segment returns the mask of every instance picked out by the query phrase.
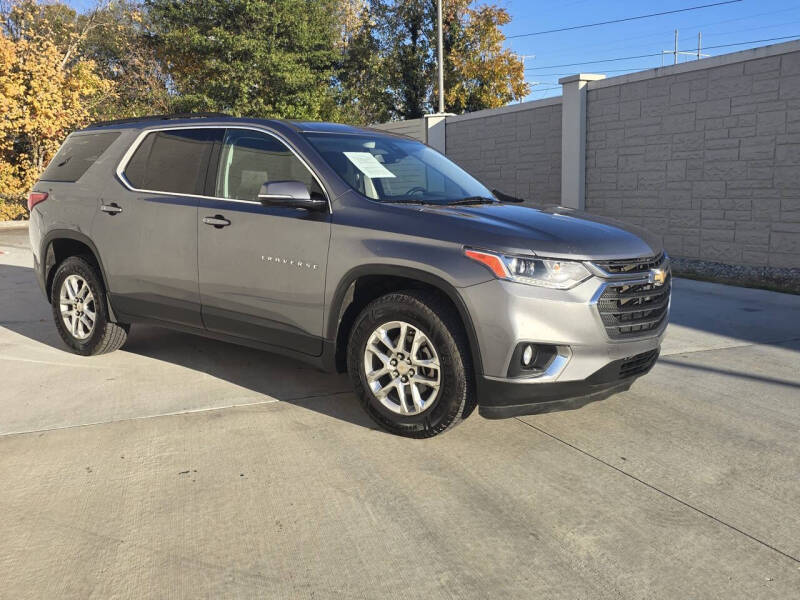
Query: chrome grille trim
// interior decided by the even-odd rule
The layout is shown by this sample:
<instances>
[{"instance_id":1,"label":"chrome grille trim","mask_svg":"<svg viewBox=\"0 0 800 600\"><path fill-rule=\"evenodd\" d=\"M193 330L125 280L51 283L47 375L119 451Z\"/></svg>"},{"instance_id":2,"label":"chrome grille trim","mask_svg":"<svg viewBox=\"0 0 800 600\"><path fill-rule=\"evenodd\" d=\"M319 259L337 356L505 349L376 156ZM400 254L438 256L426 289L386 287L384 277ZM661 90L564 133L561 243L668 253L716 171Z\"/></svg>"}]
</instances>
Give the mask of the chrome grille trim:
<instances>
[{"instance_id":1,"label":"chrome grille trim","mask_svg":"<svg viewBox=\"0 0 800 600\"><path fill-rule=\"evenodd\" d=\"M657 256L633 259L626 261L596 261L589 264L596 274L606 280L597 291L590 302L596 306L604 327L609 338L615 340L649 336L659 331L666 322L670 304L671 286L671 275L668 257L661 253ZM650 277L651 272L656 269L666 270L666 278L663 284L657 285ZM626 263L631 266L624 272Z\"/></svg>"}]
</instances>

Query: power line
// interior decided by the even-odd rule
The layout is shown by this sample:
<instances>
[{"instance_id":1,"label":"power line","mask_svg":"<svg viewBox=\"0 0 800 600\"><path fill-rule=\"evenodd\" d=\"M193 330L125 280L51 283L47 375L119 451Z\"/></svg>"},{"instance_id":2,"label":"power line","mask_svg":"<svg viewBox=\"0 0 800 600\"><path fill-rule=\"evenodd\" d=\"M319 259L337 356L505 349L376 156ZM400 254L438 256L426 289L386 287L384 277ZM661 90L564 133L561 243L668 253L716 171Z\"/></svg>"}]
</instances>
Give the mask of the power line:
<instances>
[{"instance_id":1,"label":"power line","mask_svg":"<svg viewBox=\"0 0 800 600\"><path fill-rule=\"evenodd\" d=\"M526 71L550 68L555 68L585 65L628 60L661 56L661 52L655 53L632 56L607 59L572 63L534 67L529 67L525 69Z\"/></svg>"},{"instance_id":2,"label":"power line","mask_svg":"<svg viewBox=\"0 0 800 600\"><path fill-rule=\"evenodd\" d=\"M637 59L661 56L661 53L655 53L651 54L647 54L598 60L564 64L542 66L536 67L529 67L525 69L527 71L544 69L586 65ZM705 50L730 47L750 44L754 44L772 41L800 38L800 35L795 35L787 36L742 42L710 46L706 46Z\"/></svg>"},{"instance_id":3,"label":"power line","mask_svg":"<svg viewBox=\"0 0 800 600\"><path fill-rule=\"evenodd\" d=\"M741 2L743 0L723 0L725 1L679 9L624 18L588 24L560 28L529 33L506 36L506 39L511 39L541 35L594 27L611 24L625 22L690 11Z\"/></svg>"},{"instance_id":4,"label":"power line","mask_svg":"<svg viewBox=\"0 0 800 600\"><path fill-rule=\"evenodd\" d=\"M775 41L785 39L796 38L800 38L800 35L793 35L789 36L779 37L744 42L724 44L719 45L707 46L703 49L713 49L730 47L735 46L751 44L760 43L771 41Z\"/></svg>"},{"instance_id":5,"label":"power line","mask_svg":"<svg viewBox=\"0 0 800 600\"><path fill-rule=\"evenodd\" d=\"M567 71L569 72L547 73L538 73L534 75L545 77L556 76L567 76L576 74L574 71ZM603 73L622 73L634 71L638 70L638 68L628 68L626 69L612 69L614 70L603 69Z\"/></svg>"},{"instance_id":6,"label":"power line","mask_svg":"<svg viewBox=\"0 0 800 600\"><path fill-rule=\"evenodd\" d=\"M706 28L737 21L746 21L758 17L796 11L800 10L800 5L787 9L758 13L739 18L713 22L690 26L693 29L702 30L708 38L734 34L777 27L782 27L798 23L798 21L792 21L742 30L728 31L706 34ZM626 36L621 43L611 44L607 42L571 45L566 47L559 47L559 53L585 50L591 48L597 48L602 47L608 49L618 49L623 50L627 47L630 47L633 40L650 39L665 32L662 29L650 31L642 35L630 36Z\"/></svg>"}]
</instances>

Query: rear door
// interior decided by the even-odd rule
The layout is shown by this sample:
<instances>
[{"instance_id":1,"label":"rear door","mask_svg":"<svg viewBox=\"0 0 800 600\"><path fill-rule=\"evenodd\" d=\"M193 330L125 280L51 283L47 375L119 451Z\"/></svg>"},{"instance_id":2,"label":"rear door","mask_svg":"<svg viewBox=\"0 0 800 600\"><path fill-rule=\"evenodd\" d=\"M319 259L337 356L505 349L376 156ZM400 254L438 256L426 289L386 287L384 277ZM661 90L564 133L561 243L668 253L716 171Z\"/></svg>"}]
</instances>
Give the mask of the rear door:
<instances>
[{"instance_id":1,"label":"rear door","mask_svg":"<svg viewBox=\"0 0 800 600\"><path fill-rule=\"evenodd\" d=\"M138 136L118 168L118 176L123 185L109 187L98 201L98 216L94 219L92 237L100 252L109 281L113 305L122 317L142 317L202 328L197 273L197 216L198 198L204 191L211 156L225 132L223 128L171 128L146 131Z\"/></svg>"},{"instance_id":2,"label":"rear door","mask_svg":"<svg viewBox=\"0 0 800 600\"><path fill-rule=\"evenodd\" d=\"M204 324L209 330L289 348L311 355L321 355L325 278L330 232L330 213L287 208L264 207L257 198L260 186L267 181L295 180L304 182L313 194L326 195L319 181L306 165L282 140L266 132L241 128L228 128L221 148L213 191L206 191L218 200L200 199L197 224L199 282Z\"/></svg>"}]
</instances>

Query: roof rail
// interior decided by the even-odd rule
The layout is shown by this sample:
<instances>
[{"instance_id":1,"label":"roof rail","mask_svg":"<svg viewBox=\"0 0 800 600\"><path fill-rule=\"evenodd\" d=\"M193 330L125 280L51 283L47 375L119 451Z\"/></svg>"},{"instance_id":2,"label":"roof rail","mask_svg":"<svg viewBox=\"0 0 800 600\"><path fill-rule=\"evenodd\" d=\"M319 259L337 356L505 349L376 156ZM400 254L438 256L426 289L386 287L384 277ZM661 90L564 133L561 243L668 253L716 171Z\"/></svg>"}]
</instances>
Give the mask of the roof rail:
<instances>
[{"instance_id":1,"label":"roof rail","mask_svg":"<svg viewBox=\"0 0 800 600\"><path fill-rule=\"evenodd\" d=\"M113 120L97 121L90 124L89 127L97 127L147 121L169 120L176 119L208 118L231 117L228 114L216 112L200 112L196 113L178 113L158 115L153 115L138 117L133 117Z\"/></svg>"}]
</instances>

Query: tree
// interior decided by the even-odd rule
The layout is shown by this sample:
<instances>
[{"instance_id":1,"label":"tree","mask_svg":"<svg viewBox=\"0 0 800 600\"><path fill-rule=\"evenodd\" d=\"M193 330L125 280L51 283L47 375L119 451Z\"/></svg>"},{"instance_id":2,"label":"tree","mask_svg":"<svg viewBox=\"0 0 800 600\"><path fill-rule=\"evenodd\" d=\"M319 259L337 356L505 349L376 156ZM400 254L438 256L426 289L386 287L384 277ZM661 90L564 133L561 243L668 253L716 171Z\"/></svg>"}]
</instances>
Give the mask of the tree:
<instances>
[{"instance_id":1,"label":"tree","mask_svg":"<svg viewBox=\"0 0 800 600\"><path fill-rule=\"evenodd\" d=\"M358 97L359 103L371 106L362 110L363 114L383 114L386 95L390 98L389 112L394 117L407 119L418 118L438 107L436 0L370 0L366 17L361 21L370 24L362 44L352 43L345 48L347 72L367 73L357 81L367 80L383 92L384 96L370 96L359 86L353 87L352 77L339 77L346 94ZM471 0L444 0L443 9L445 63L446 111L458 113L500 106L528 95L530 89L524 78L524 71L521 59L511 51L503 48L504 37L500 28L512 20L506 10L492 5L475 5Z\"/></svg>"},{"instance_id":2,"label":"tree","mask_svg":"<svg viewBox=\"0 0 800 600\"><path fill-rule=\"evenodd\" d=\"M75 19L63 7L41 6L30 0L23 0L4 7L0 32L0 109L4 117L0 120L0 188L4 197L0 207L0 219L24 216L24 197L69 132L78 127L86 125L94 108L103 98L113 95L113 83L99 75L93 61L76 58L71 50L84 31L77 28Z\"/></svg>"},{"instance_id":3,"label":"tree","mask_svg":"<svg viewBox=\"0 0 800 600\"><path fill-rule=\"evenodd\" d=\"M153 44L171 78L178 97L175 105L182 110L203 111L223 111L238 115L310 119L328 118L336 111L331 86L336 55L335 42L337 37L334 0L147 0Z\"/></svg>"},{"instance_id":4,"label":"tree","mask_svg":"<svg viewBox=\"0 0 800 600\"><path fill-rule=\"evenodd\" d=\"M169 89L169 78L158 59L147 35L150 25L147 14L143 10L140 2L128 0L113 0L104 10L80 16L79 21L93 20L93 26L88 32L79 49L80 55L95 62L99 72L114 82L116 93L97 107L95 117L101 119L111 119L152 114L165 114L171 112L174 98Z\"/></svg>"},{"instance_id":5,"label":"tree","mask_svg":"<svg viewBox=\"0 0 800 600\"><path fill-rule=\"evenodd\" d=\"M447 66L446 91L446 109L451 112L459 113L499 107L512 101L524 98L530 91L530 85L524 81L524 65L521 59L510 50L503 48L504 36L499 28L511 22L511 18L506 10L493 6L481 6L477 8L465 8L456 26L451 26L450 44L446 62Z\"/></svg>"},{"instance_id":6,"label":"tree","mask_svg":"<svg viewBox=\"0 0 800 600\"><path fill-rule=\"evenodd\" d=\"M392 116L393 98L389 90L387 74L387 59L381 53L381 42L376 34L378 20L372 12L369 0L343 0L340 4L340 11L338 15L340 26L340 38L337 45L339 56L336 72L335 88L340 108L340 118L348 122L366 124L388 121Z\"/></svg>"}]
</instances>

